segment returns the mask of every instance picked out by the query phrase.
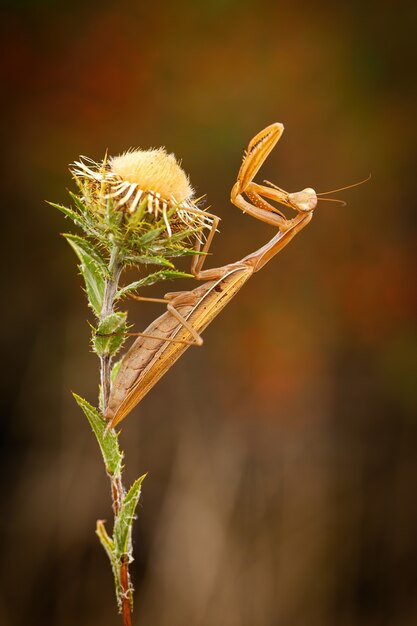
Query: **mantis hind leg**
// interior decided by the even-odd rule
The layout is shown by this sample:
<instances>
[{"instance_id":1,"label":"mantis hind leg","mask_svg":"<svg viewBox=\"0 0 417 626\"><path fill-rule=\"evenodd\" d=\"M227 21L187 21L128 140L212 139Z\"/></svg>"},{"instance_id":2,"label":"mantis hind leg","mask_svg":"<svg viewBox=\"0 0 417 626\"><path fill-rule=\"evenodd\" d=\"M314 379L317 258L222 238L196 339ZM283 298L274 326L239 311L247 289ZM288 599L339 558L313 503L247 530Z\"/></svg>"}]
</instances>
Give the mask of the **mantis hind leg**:
<instances>
[{"instance_id":1,"label":"mantis hind leg","mask_svg":"<svg viewBox=\"0 0 417 626\"><path fill-rule=\"evenodd\" d=\"M193 338L192 341L158 336L145 333L127 333L128 336L139 336L154 339L163 339L168 342L179 343L186 345L192 345L201 346L203 343L203 339L188 320L168 301L182 292L177 292L175 293L166 294L165 298L154 298L138 296L131 294L129 296L138 301L146 301L166 304L168 300L167 309L172 316L190 333Z\"/></svg>"}]
</instances>

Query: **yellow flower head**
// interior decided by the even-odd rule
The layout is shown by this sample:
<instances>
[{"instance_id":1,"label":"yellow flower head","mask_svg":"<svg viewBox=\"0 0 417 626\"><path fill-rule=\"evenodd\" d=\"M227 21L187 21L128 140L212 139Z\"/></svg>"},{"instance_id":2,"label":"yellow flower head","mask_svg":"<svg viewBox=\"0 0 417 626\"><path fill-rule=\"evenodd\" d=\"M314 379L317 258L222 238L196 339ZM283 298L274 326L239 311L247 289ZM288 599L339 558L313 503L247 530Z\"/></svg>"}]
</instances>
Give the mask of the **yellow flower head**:
<instances>
[{"instance_id":1,"label":"yellow flower head","mask_svg":"<svg viewBox=\"0 0 417 626\"><path fill-rule=\"evenodd\" d=\"M153 190L159 193L161 197L167 200L173 198L179 203L190 200L194 193L188 177L178 163L174 155L166 152L164 148L148 150L135 150L126 152L119 156L111 158L109 162L110 170L114 175L125 181L135 184L142 190Z\"/></svg>"},{"instance_id":2,"label":"yellow flower head","mask_svg":"<svg viewBox=\"0 0 417 626\"><path fill-rule=\"evenodd\" d=\"M145 150L130 150L116 157L110 157L101 163L97 163L87 157L82 157L71 166L72 173L78 180L87 181L97 186L97 191L105 185L104 199L113 201L115 210L123 210L133 214L142 203L146 204L147 212L158 218L161 213L166 223L168 233L171 235L171 226L168 221L167 212L174 208L176 217L187 228L211 228L212 220L211 216L197 206L194 198L194 192L188 177L180 166L174 154L168 154L164 148Z\"/></svg>"}]
</instances>

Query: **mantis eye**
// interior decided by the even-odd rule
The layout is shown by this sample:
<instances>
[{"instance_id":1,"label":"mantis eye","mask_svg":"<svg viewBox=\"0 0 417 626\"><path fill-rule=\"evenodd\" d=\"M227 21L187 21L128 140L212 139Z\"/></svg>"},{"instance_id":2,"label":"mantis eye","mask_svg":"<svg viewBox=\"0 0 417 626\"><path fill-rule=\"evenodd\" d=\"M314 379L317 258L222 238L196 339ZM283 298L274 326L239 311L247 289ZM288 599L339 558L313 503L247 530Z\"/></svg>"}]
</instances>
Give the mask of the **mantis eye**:
<instances>
[{"instance_id":1,"label":"mantis eye","mask_svg":"<svg viewBox=\"0 0 417 626\"><path fill-rule=\"evenodd\" d=\"M306 188L299 192L291 193L287 195L292 205L298 210L304 212L309 212L314 210L317 205L317 195L314 189L310 188Z\"/></svg>"}]
</instances>

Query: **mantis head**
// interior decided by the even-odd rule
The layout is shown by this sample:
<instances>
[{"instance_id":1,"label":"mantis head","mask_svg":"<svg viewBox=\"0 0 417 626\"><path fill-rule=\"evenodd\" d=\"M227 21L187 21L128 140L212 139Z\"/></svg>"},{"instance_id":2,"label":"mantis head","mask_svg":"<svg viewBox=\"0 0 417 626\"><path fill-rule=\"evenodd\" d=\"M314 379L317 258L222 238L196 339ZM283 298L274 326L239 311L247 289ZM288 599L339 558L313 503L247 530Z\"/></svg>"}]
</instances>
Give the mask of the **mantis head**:
<instances>
[{"instance_id":1,"label":"mantis head","mask_svg":"<svg viewBox=\"0 0 417 626\"><path fill-rule=\"evenodd\" d=\"M338 203L344 206L347 203L342 200L334 198L323 198L322 196L358 186L368 181L371 177L371 174L365 179L353 184L329 191L318 193L313 188L306 188L299 192L289 193L269 181L263 181L278 192L276 196L271 194L271 192L267 194L262 194L270 198L274 199L300 213L312 213L316 207L319 200ZM263 188L264 193L266 188Z\"/></svg>"},{"instance_id":2,"label":"mantis head","mask_svg":"<svg viewBox=\"0 0 417 626\"><path fill-rule=\"evenodd\" d=\"M314 189L310 188L306 188L299 192L290 193L287 195L288 205L289 206L299 212L311 212L315 209L317 205L318 199L317 195Z\"/></svg>"}]
</instances>

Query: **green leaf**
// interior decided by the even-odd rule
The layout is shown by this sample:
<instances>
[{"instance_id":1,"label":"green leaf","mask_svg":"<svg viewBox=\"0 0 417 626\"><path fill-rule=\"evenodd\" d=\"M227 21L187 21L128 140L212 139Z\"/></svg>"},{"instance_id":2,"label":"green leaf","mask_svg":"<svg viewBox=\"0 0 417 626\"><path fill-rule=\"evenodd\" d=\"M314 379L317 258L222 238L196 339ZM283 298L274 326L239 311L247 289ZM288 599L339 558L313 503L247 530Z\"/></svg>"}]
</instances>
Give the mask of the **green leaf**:
<instances>
[{"instance_id":1,"label":"green leaf","mask_svg":"<svg viewBox=\"0 0 417 626\"><path fill-rule=\"evenodd\" d=\"M106 228L101 208L95 205L97 204L92 199L92 207L87 200L69 191L69 194L75 205L75 209L70 209L72 214L71 217L76 224L82 228L87 235L98 239L102 245L109 246L108 236L103 238L103 232Z\"/></svg>"},{"instance_id":2,"label":"green leaf","mask_svg":"<svg viewBox=\"0 0 417 626\"><path fill-rule=\"evenodd\" d=\"M107 203L106 207L105 222L107 227L115 234L116 234L118 230L124 219L122 211L114 210L112 201Z\"/></svg>"},{"instance_id":3,"label":"green leaf","mask_svg":"<svg viewBox=\"0 0 417 626\"><path fill-rule=\"evenodd\" d=\"M148 245L150 243L160 235L166 228L165 226L163 227L150 230L136 239L137 243L140 247Z\"/></svg>"},{"instance_id":4,"label":"green leaf","mask_svg":"<svg viewBox=\"0 0 417 626\"><path fill-rule=\"evenodd\" d=\"M98 249L88 240L84 238L77 235L66 233L64 235L69 242L70 240L80 247L83 251L91 257L101 270L104 276L108 274L107 264L105 260Z\"/></svg>"},{"instance_id":5,"label":"green leaf","mask_svg":"<svg viewBox=\"0 0 417 626\"><path fill-rule=\"evenodd\" d=\"M120 368L122 361L122 359L121 359L118 361L112 366L110 378L111 378L111 384L113 384L116 377Z\"/></svg>"},{"instance_id":6,"label":"green leaf","mask_svg":"<svg viewBox=\"0 0 417 626\"><path fill-rule=\"evenodd\" d=\"M108 534L105 527L104 520L97 520L96 527L96 532L105 550L109 556L111 561L114 554L114 548L115 546L113 541Z\"/></svg>"},{"instance_id":7,"label":"green leaf","mask_svg":"<svg viewBox=\"0 0 417 626\"><path fill-rule=\"evenodd\" d=\"M74 203L75 207L79 214L82 218L84 222L84 229L88 234L95 235L97 232L97 228L102 220L100 211L96 206L96 210L94 210L88 201L83 201L84 199L70 191L69 190L69 195Z\"/></svg>"},{"instance_id":8,"label":"green leaf","mask_svg":"<svg viewBox=\"0 0 417 626\"><path fill-rule=\"evenodd\" d=\"M79 212L83 215L89 213L90 211L87 205L83 202L79 196L70 191L69 190L69 194Z\"/></svg>"},{"instance_id":9,"label":"green leaf","mask_svg":"<svg viewBox=\"0 0 417 626\"><path fill-rule=\"evenodd\" d=\"M80 270L84 278L88 300L91 307L97 316L99 316L103 305L105 282L105 274L102 265L96 260L97 256L93 255L86 251L85 245L80 245L76 237L72 235L64 234L64 236L75 252L81 262L80 266Z\"/></svg>"},{"instance_id":10,"label":"green leaf","mask_svg":"<svg viewBox=\"0 0 417 626\"><path fill-rule=\"evenodd\" d=\"M146 195L144 199L140 202L136 209L134 213L130 216L128 224L130 229L136 229L142 220L146 210L148 203L148 196Z\"/></svg>"},{"instance_id":11,"label":"green leaf","mask_svg":"<svg viewBox=\"0 0 417 626\"><path fill-rule=\"evenodd\" d=\"M93 351L99 356L114 356L121 348L126 338L126 322L127 314L122 312L117 312L109 315L100 322L93 337Z\"/></svg>"},{"instance_id":12,"label":"green leaf","mask_svg":"<svg viewBox=\"0 0 417 626\"><path fill-rule=\"evenodd\" d=\"M134 265L144 264L145 265L159 265L170 268L174 268L174 265L169 261L163 257L159 256L141 255L130 255L124 257L124 262Z\"/></svg>"},{"instance_id":13,"label":"green leaf","mask_svg":"<svg viewBox=\"0 0 417 626\"><path fill-rule=\"evenodd\" d=\"M131 531L136 508L140 497L141 485L146 476L146 473L135 481L123 499L119 512L115 520L113 540L114 540L116 557L119 558L125 554L130 554L131 548Z\"/></svg>"},{"instance_id":14,"label":"green leaf","mask_svg":"<svg viewBox=\"0 0 417 626\"><path fill-rule=\"evenodd\" d=\"M97 410L84 399L73 392L74 398L83 411L88 420L93 431L96 436L98 442L105 462L107 473L111 476L120 473L123 456L119 448L117 435L115 431L107 428L107 422L101 416Z\"/></svg>"},{"instance_id":15,"label":"green leaf","mask_svg":"<svg viewBox=\"0 0 417 626\"><path fill-rule=\"evenodd\" d=\"M174 249L165 248L165 253L168 257L172 258L186 256L205 256L208 254L207 253L200 251L196 250L193 248L177 248L179 249L172 248Z\"/></svg>"},{"instance_id":16,"label":"green leaf","mask_svg":"<svg viewBox=\"0 0 417 626\"><path fill-rule=\"evenodd\" d=\"M116 593L117 600L119 609L121 609L122 602L121 601L121 589L119 575L119 566L117 557L115 551L115 547L114 543L107 533L103 520L97 520L96 527L96 533L100 541L110 560L114 577L114 581Z\"/></svg>"},{"instance_id":17,"label":"green leaf","mask_svg":"<svg viewBox=\"0 0 417 626\"><path fill-rule=\"evenodd\" d=\"M62 205L51 202L46 202L51 206L57 209L61 212L68 218L72 220L75 224L83 229L87 228L85 222L83 219L77 212L69 208Z\"/></svg>"},{"instance_id":18,"label":"green leaf","mask_svg":"<svg viewBox=\"0 0 417 626\"><path fill-rule=\"evenodd\" d=\"M175 270L161 270L148 275L139 281L136 281L126 286L119 290L116 294L115 299L119 299L123 297L127 294L131 292L136 291L140 288L151 285L157 282L165 280L170 280L178 278L193 278L193 275Z\"/></svg>"},{"instance_id":19,"label":"green leaf","mask_svg":"<svg viewBox=\"0 0 417 626\"><path fill-rule=\"evenodd\" d=\"M198 228L188 229L184 230L174 234L169 239L169 243L181 241L187 238L191 237L195 234L202 231L204 227L196 227Z\"/></svg>"}]
</instances>

